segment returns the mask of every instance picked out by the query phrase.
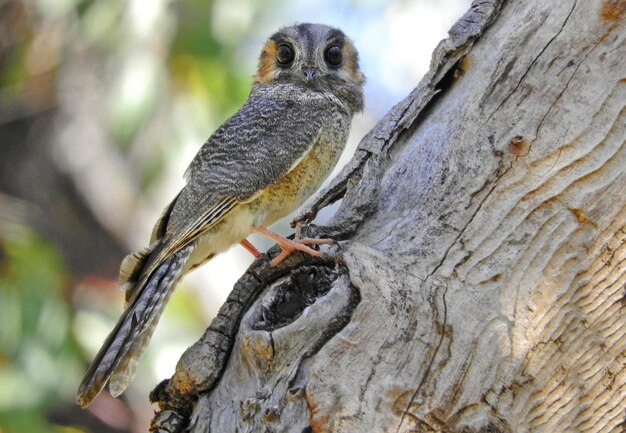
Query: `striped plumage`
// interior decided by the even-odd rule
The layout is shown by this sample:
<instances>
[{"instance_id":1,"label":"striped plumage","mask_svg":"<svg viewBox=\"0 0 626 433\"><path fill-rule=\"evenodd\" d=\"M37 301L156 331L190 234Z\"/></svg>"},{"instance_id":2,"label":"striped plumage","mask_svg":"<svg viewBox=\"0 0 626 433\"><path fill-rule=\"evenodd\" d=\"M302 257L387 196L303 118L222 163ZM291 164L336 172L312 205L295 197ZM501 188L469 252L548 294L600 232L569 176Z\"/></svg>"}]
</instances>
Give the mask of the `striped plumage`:
<instances>
[{"instance_id":1,"label":"striped plumage","mask_svg":"<svg viewBox=\"0 0 626 433\"><path fill-rule=\"evenodd\" d=\"M269 39L263 48L251 93L245 104L210 137L197 154L186 173L187 184L167 208L155 226L149 248L126 257L120 269L120 285L126 289L126 309L89 368L78 391L77 402L84 407L89 405L109 380L110 393L117 396L126 388L134 373L138 360L148 343L167 300L184 274L247 237L255 227L266 227L293 211L317 189L332 170L345 146L352 117L363 105L362 87L364 79L358 67L358 56L352 43L341 31L322 25L302 24L280 30Z\"/></svg>"}]
</instances>

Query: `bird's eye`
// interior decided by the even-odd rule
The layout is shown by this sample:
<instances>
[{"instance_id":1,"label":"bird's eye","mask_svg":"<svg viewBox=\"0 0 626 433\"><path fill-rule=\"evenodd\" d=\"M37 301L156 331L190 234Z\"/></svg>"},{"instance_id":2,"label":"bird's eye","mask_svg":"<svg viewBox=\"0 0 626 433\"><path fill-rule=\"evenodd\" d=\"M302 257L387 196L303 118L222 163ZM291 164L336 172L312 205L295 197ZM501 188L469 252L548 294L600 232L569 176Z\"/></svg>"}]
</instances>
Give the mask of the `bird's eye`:
<instances>
[{"instance_id":1,"label":"bird's eye","mask_svg":"<svg viewBox=\"0 0 626 433\"><path fill-rule=\"evenodd\" d=\"M340 65L342 61L342 56L341 47L338 45L332 45L326 49L324 55L326 62L330 65L335 67Z\"/></svg>"},{"instance_id":2,"label":"bird's eye","mask_svg":"<svg viewBox=\"0 0 626 433\"><path fill-rule=\"evenodd\" d=\"M276 56L277 62L281 65L285 66L290 64L294 60L295 54L293 48L287 44L280 44L277 50Z\"/></svg>"}]
</instances>

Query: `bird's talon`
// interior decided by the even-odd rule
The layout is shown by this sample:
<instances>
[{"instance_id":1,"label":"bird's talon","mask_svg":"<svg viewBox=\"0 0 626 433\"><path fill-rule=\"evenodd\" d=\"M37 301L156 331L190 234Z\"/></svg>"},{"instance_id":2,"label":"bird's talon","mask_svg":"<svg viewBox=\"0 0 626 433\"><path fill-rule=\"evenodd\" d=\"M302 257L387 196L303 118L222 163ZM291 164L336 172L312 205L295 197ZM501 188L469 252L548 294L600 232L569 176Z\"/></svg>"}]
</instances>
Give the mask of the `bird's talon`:
<instances>
[{"instance_id":1,"label":"bird's talon","mask_svg":"<svg viewBox=\"0 0 626 433\"><path fill-rule=\"evenodd\" d=\"M282 250L279 255L272 260L270 264L273 266L275 266L279 264L296 251L300 251L307 254L314 256L320 257L324 254L307 246L300 242L291 241L287 240L291 243L292 242L294 243L290 245L283 245L279 244Z\"/></svg>"},{"instance_id":2,"label":"bird's talon","mask_svg":"<svg viewBox=\"0 0 626 433\"><path fill-rule=\"evenodd\" d=\"M333 241L329 239L317 239L307 238L296 241L287 239L272 232L263 227L253 227L254 231L266 237L275 241L282 250L280 254L271 261L271 265L274 266L279 264L295 251L299 251L314 256L322 256L322 253L311 248L306 244L315 245L320 245L333 243Z\"/></svg>"},{"instance_id":3,"label":"bird's talon","mask_svg":"<svg viewBox=\"0 0 626 433\"><path fill-rule=\"evenodd\" d=\"M272 266L276 266L286 259L293 251L290 251L283 249L278 256L271 260L270 265Z\"/></svg>"}]
</instances>

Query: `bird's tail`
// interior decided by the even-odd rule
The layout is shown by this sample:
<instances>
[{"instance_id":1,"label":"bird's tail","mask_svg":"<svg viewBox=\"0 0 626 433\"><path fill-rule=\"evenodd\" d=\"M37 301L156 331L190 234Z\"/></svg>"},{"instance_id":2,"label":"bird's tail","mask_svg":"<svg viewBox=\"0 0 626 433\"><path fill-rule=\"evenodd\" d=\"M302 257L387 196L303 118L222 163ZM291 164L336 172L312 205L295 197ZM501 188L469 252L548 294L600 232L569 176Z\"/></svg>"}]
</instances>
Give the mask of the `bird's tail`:
<instances>
[{"instance_id":1,"label":"bird's tail","mask_svg":"<svg viewBox=\"0 0 626 433\"><path fill-rule=\"evenodd\" d=\"M89 367L79 387L76 402L82 407L87 407L101 391L108 381L111 394L117 396L123 392L134 375L138 360L148 344L162 312L170 296L181 277L184 265L193 249L193 245L188 245L167 258L146 277L135 282L136 287L131 287L132 296L127 297L126 309ZM135 275L138 269L143 268L149 254L130 256L134 260ZM122 275L124 275L124 265L122 265Z\"/></svg>"}]
</instances>

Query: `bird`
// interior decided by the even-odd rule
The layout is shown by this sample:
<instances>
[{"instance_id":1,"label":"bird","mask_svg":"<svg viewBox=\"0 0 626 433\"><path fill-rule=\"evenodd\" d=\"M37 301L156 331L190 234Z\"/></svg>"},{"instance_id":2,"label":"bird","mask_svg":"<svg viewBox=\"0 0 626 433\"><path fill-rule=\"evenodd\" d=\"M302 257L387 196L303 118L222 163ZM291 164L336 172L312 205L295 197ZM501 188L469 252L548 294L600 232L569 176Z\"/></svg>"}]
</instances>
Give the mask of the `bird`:
<instances>
[{"instance_id":1,"label":"bird","mask_svg":"<svg viewBox=\"0 0 626 433\"><path fill-rule=\"evenodd\" d=\"M148 247L125 257L121 264L118 284L125 290L125 310L87 370L77 392L76 403L83 408L89 406L107 384L111 395L117 397L127 388L168 300L178 283L185 274L238 243L256 256L261 253L245 238L252 233L257 233L276 242L283 251L270 263L275 266L295 250L314 255L322 254L308 245L328 243L323 239L286 239L266 228L294 211L319 188L332 171L345 147L353 116L363 110L365 77L359 66L359 56L353 41L339 29L322 24L302 23L280 29L268 38L262 48L249 95L245 103L208 138L191 162L184 176L186 184L161 214L153 229Z\"/></svg>"}]
</instances>

